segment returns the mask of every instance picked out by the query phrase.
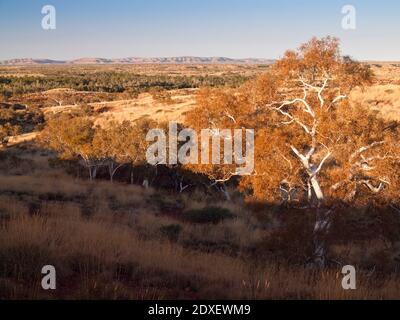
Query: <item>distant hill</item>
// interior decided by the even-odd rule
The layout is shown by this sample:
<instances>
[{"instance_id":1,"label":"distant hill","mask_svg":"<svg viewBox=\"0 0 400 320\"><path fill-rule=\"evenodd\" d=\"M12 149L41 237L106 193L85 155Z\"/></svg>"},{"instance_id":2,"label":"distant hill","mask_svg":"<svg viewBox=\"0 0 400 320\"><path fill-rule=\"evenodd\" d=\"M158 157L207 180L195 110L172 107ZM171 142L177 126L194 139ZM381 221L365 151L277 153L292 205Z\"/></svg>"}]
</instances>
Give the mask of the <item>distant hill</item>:
<instances>
[{"instance_id":1,"label":"distant hill","mask_svg":"<svg viewBox=\"0 0 400 320\"><path fill-rule=\"evenodd\" d=\"M61 61L46 59L35 59L27 58L23 58L21 59L15 59L0 61L0 65L38 65L57 64L64 64L67 62L65 61Z\"/></svg>"},{"instance_id":2,"label":"distant hill","mask_svg":"<svg viewBox=\"0 0 400 320\"><path fill-rule=\"evenodd\" d=\"M132 57L117 59L95 58L83 58L72 60L64 60L38 59L25 58L23 59L15 59L0 61L0 65L42 65L63 64L84 65L107 64L272 64L275 60L267 59L257 59L253 58L241 59L235 59L223 57L202 57L185 56L181 57L166 57L148 58Z\"/></svg>"}]
</instances>

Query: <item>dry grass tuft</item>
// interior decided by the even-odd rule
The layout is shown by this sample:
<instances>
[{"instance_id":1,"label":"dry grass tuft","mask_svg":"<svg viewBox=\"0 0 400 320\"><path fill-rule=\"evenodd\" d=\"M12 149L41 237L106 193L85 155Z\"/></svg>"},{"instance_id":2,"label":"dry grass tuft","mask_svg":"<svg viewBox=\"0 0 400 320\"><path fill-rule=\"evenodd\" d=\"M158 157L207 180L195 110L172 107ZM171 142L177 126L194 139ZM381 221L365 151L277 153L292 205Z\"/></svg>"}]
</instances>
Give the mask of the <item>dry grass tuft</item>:
<instances>
[{"instance_id":1,"label":"dry grass tuft","mask_svg":"<svg viewBox=\"0 0 400 320\"><path fill-rule=\"evenodd\" d=\"M353 103L358 104L365 106L368 106L380 116L387 120L392 121L400 121L400 85L386 84L388 85L375 85L363 90L359 89L355 89L352 93L350 98Z\"/></svg>"}]
</instances>

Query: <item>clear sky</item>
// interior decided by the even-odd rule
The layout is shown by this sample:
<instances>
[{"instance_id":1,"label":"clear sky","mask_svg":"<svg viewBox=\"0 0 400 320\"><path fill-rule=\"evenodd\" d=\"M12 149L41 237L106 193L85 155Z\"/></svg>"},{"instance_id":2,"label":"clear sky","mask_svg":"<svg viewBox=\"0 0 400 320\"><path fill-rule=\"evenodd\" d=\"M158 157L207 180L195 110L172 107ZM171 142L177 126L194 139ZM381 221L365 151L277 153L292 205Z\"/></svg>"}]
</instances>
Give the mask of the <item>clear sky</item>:
<instances>
[{"instance_id":1,"label":"clear sky","mask_svg":"<svg viewBox=\"0 0 400 320\"><path fill-rule=\"evenodd\" d=\"M400 60L400 0L111 0L0 0L0 60L26 57L35 58L68 59L83 57L94 57L117 58L136 56L143 57L172 56L223 56L235 58L253 57L262 58L279 58L287 48L294 48L314 36L334 35L341 39L343 52L361 60ZM343 30L341 26L342 15L341 10L345 4L355 5L357 12L357 30ZM43 6L48 4L56 7L56 30L43 30L41 26L42 15L41 10Z\"/></svg>"}]
</instances>

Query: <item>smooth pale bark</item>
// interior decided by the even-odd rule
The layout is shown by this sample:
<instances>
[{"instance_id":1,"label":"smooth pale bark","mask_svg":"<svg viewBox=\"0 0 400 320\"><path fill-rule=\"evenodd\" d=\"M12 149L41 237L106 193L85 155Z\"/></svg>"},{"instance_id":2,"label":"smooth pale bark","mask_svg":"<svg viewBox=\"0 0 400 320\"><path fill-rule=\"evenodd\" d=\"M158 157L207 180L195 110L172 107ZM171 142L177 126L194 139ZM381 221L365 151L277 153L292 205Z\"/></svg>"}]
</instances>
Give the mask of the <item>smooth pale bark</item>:
<instances>
[{"instance_id":1,"label":"smooth pale bark","mask_svg":"<svg viewBox=\"0 0 400 320\"><path fill-rule=\"evenodd\" d=\"M88 169L89 173L89 177L90 181L92 181L96 179L97 173L97 167L95 166L90 166L89 164Z\"/></svg>"},{"instance_id":2,"label":"smooth pale bark","mask_svg":"<svg viewBox=\"0 0 400 320\"><path fill-rule=\"evenodd\" d=\"M224 194L225 198L227 201L231 201L231 197L225 183L221 186L221 188L220 189L223 194Z\"/></svg>"},{"instance_id":3,"label":"smooth pale bark","mask_svg":"<svg viewBox=\"0 0 400 320\"><path fill-rule=\"evenodd\" d=\"M310 181L311 181L312 188L315 193L317 199L319 203L324 201L324 197L323 193L316 176L312 177Z\"/></svg>"},{"instance_id":4,"label":"smooth pale bark","mask_svg":"<svg viewBox=\"0 0 400 320\"><path fill-rule=\"evenodd\" d=\"M327 254L325 238L329 231L331 215L331 210L324 211L323 205L324 199L324 195L316 176L311 178L311 185L316 197L317 201L316 216L316 220L313 233L313 237L314 251L313 256L314 264L318 267L323 269L326 265L326 254Z\"/></svg>"},{"instance_id":5,"label":"smooth pale bark","mask_svg":"<svg viewBox=\"0 0 400 320\"><path fill-rule=\"evenodd\" d=\"M97 176L97 170L98 170L97 166L95 166L91 169L93 169L92 176L93 180L95 180Z\"/></svg>"},{"instance_id":6,"label":"smooth pale bark","mask_svg":"<svg viewBox=\"0 0 400 320\"><path fill-rule=\"evenodd\" d=\"M117 172L121 167L125 165L126 164L121 164L117 165L113 162L110 162L108 166L109 170L110 182L112 182L114 181L114 177Z\"/></svg>"},{"instance_id":7,"label":"smooth pale bark","mask_svg":"<svg viewBox=\"0 0 400 320\"><path fill-rule=\"evenodd\" d=\"M322 268L326 267L326 243L325 238L329 231L331 215L332 211L329 210L325 211L322 208L318 207L316 213L317 217L313 233L314 251L314 255L313 259L316 266Z\"/></svg>"},{"instance_id":8,"label":"smooth pale bark","mask_svg":"<svg viewBox=\"0 0 400 320\"><path fill-rule=\"evenodd\" d=\"M318 267L322 268L326 266L326 248L325 237L329 230L331 211L323 212L323 206L325 198L317 177L327 159L331 156L331 152L328 152L327 154L318 166L309 162L315 151L314 147L305 155L301 154L296 148L292 146L292 150L299 158L309 176L309 199L312 199L312 195L314 195L316 200L316 220L313 233L313 241L314 249L313 256L314 264Z\"/></svg>"}]
</instances>

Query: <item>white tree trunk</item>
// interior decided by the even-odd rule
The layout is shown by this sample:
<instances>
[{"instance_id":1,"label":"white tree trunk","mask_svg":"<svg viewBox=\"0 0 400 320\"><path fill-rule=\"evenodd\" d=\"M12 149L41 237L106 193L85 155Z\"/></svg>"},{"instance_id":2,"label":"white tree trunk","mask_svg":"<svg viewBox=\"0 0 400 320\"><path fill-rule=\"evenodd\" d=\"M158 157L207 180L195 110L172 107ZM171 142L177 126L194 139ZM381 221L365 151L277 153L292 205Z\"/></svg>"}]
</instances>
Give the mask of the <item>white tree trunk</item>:
<instances>
[{"instance_id":1,"label":"white tree trunk","mask_svg":"<svg viewBox=\"0 0 400 320\"><path fill-rule=\"evenodd\" d=\"M114 179L114 177L117 172L124 164L121 164L117 165L113 162L110 162L108 166L109 170L110 182L113 183Z\"/></svg>"},{"instance_id":2,"label":"white tree trunk","mask_svg":"<svg viewBox=\"0 0 400 320\"><path fill-rule=\"evenodd\" d=\"M326 247L326 242L325 238L329 231L330 226L331 212L330 210L324 211L323 207L324 195L322 190L316 177L314 176L311 180L311 184L317 200L316 216L316 220L313 233L313 242L314 246L313 259L316 266L323 269L326 265L326 256L327 252Z\"/></svg>"},{"instance_id":3,"label":"white tree trunk","mask_svg":"<svg viewBox=\"0 0 400 320\"><path fill-rule=\"evenodd\" d=\"M320 186L318 180L316 176L315 176L311 178L311 184L313 189L315 193L315 195L318 201L318 205L320 205L324 200L324 195Z\"/></svg>"},{"instance_id":4,"label":"white tree trunk","mask_svg":"<svg viewBox=\"0 0 400 320\"><path fill-rule=\"evenodd\" d=\"M326 265L326 240L325 238L329 231L330 227L330 222L332 211L330 210L325 211L321 208L317 208L316 221L313 233L314 251L314 262L317 267L324 268Z\"/></svg>"},{"instance_id":5,"label":"white tree trunk","mask_svg":"<svg viewBox=\"0 0 400 320\"><path fill-rule=\"evenodd\" d=\"M94 166L92 169L92 179L95 180L97 176L97 166Z\"/></svg>"},{"instance_id":6,"label":"white tree trunk","mask_svg":"<svg viewBox=\"0 0 400 320\"><path fill-rule=\"evenodd\" d=\"M224 194L225 198L227 201L231 201L231 197L227 188L225 184L225 182L221 187L220 189L223 194Z\"/></svg>"}]
</instances>

